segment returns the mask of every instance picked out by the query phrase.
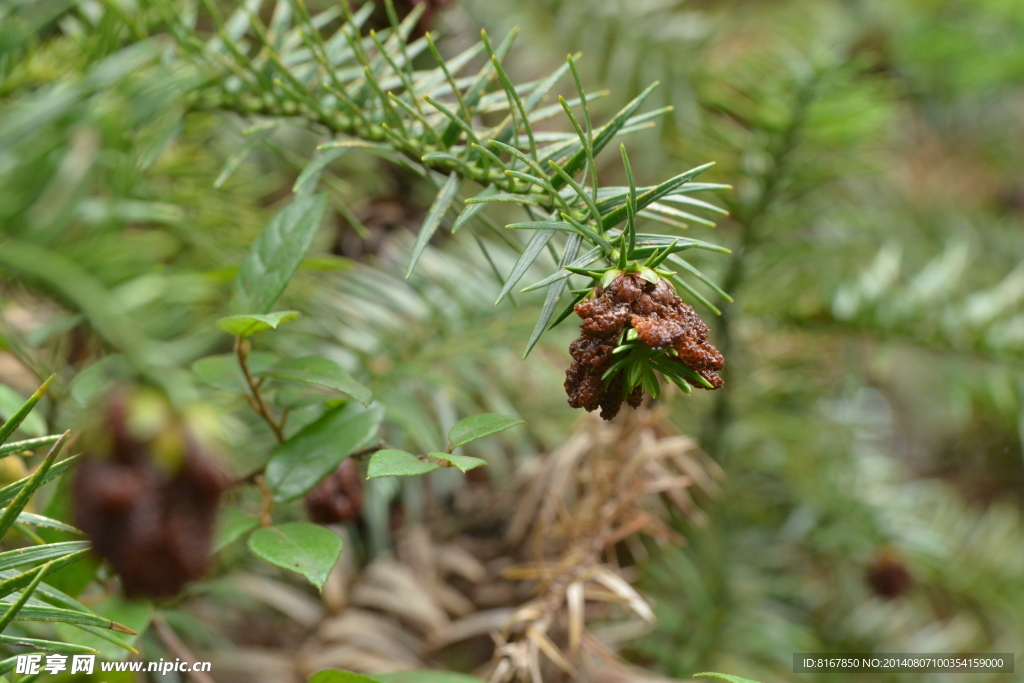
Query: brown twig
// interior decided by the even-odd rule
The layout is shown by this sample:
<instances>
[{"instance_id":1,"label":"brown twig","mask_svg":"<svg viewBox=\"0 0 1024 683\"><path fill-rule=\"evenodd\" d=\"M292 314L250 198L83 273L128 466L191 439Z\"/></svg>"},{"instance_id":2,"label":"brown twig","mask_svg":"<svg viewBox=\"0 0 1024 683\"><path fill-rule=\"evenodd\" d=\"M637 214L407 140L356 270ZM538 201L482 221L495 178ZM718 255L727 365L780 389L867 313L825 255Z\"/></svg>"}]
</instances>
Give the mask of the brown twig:
<instances>
[{"instance_id":1,"label":"brown twig","mask_svg":"<svg viewBox=\"0 0 1024 683\"><path fill-rule=\"evenodd\" d=\"M189 664L191 670L194 666L197 660L188 648L160 615L152 617L152 624L159 639L171 654ZM217 683L208 673L197 671L189 671L188 674L195 683Z\"/></svg>"},{"instance_id":2,"label":"brown twig","mask_svg":"<svg viewBox=\"0 0 1024 683\"><path fill-rule=\"evenodd\" d=\"M247 361L248 353L247 343L242 336L237 336L234 347L234 351L252 396L247 396L253 409L259 414L275 433L279 443L285 442L282 427L270 412L260 392L261 380L253 380Z\"/></svg>"}]
</instances>

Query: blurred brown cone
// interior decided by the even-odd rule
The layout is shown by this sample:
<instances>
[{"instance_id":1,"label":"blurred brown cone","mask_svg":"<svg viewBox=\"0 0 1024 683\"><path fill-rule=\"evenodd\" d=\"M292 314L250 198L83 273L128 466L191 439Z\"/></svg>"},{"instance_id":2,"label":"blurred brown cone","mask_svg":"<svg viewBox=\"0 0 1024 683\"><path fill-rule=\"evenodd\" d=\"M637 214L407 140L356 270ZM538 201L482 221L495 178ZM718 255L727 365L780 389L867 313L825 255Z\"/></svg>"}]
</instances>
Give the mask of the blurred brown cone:
<instances>
[{"instance_id":1,"label":"blurred brown cone","mask_svg":"<svg viewBox=\"0 0 1024 683\"><path fill-rule=\"evenodd\" d=\"M167 405L154 395L121 389L110 395L105 405L103 422L85 433L86 458L77 468L73 483L73 506L76 525L90 537L95 553L109 562L121 579L125 595L158 598L176 595L187 582L201 578L210 567L210 554L217 504L230 479L202 450L194 433L173 417Z\"/></svg>"}]
</instances>

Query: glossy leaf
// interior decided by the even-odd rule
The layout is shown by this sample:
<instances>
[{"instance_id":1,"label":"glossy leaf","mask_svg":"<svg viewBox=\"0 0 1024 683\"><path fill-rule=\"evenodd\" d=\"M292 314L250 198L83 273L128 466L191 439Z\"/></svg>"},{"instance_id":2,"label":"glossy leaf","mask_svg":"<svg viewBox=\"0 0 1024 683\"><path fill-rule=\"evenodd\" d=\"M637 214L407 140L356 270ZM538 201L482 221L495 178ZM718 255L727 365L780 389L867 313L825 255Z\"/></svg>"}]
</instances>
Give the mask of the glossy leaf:
<instances>
[{"instance_id":1,"label":"glossy leaf","mask_svg":"<svg viewBox=\"0 0 1024 683\"><path fill-rule=\"evenodd\" d=\"M491 413L486 413L468 417L459 421L450 429L448 434L450 451L483 437L502 432L512 427L525 424L522 419Z\"/></svg>"},{"instance_id":2,"label":"glossy leaf","mask_svg":"<svg viewBox=\"0 0 1024 683\"><path fill-rule=\"evenodd\" d=\"M369 461L367 479L395 476L401 476L405 477L422 475L439 469L439 465L422 461L414 455L405 451L393 449L386 449L375 452Z\"/></svg>"},{"instance_id":3,"label":"glossy leaf","mask_svg":"<svg viewBox=\"0 0 1024 683\"><path fill-rule=\"evenodd\" d=\"M247 337L258 332L270 329L276 329L282 324L298 318L300 314L296 311L280 311L266 314L242 314L225 317L218 320L218 326L229 334L242 337Z\"/></svg>"},{"instance_id":4,"label":"glossy leaf","mask_svg":"<svg viewBox=\"0 0 1024 683\"><path fill-rule=\"evenodd\" d=\"M318 229L327 205L326 194L308 194L296 197L268 222L242 262L234 284L235 310L262 313L268 312L285 288L304 258Z\"/></svg>"},{"instance_id":5,"label":"glossy leaf","mask_svg":"<svg viewBox=\"0 0 1024 683\"><path fill-rule=\"evenodd\" d=\"M311 356L309 357L287 359L260 373L260 376L281 380L299 382L326 387L349 395L365 405L369 404L372 399L371 391L351 378L337 363L325 358Z\"/></svg>"},{"instance_id":6,"label":"glossy leaf","mask_svg":"<svg viewBox=\"0 0 1024 683\"><path fill-rule=\"evenodd\" d=\"M449 462L464 473L477 467L487 465L486 461L482 459L470 456L454 455L441 452L430 452L429 456Z\"/></svg>"},{"instance_id":7,"label":"glossy leaf","mask_svg":"<svg viewBox=\"0 0 1024 683\"><path fill-rule=\"evenodd\" d=\"M322 416L276 447L266 465L266 481L276 500L282 502L293 500L305 494L315 486L353 452L368 445L376 438L379 424L383 416L383 409L379 406L364 407L356 404L349 404L330 409Z\"/></svg>"},{"instance_id":8,"label":"glossy leaf","mask_svg":"<svg viewBox=\"0 0 1024 683\"><path fill-rule=\"evenodd\" d=\"M255 556L273 565L302 575L313 585L322 590L332 569L339 558L343 548L343 541L337 534L320 525L305 523L291 523L256 530L249 536L248 547Z\"/></svg>"}]
</instances>

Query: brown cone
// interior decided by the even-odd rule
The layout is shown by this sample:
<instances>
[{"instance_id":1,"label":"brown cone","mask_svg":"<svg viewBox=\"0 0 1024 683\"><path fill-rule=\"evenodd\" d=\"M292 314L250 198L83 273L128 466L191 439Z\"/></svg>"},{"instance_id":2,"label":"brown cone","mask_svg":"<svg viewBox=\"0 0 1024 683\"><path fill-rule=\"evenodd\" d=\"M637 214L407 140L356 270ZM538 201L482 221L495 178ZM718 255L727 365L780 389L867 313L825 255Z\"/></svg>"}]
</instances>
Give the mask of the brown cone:
<instances>
[{"instance_id":1,"label":"brown cone","mask_svg":"<svg viewBox=\"0 0 1024 683\"><path fill-rule=\"evenodd\" d=\"M104 428L106 438L101 438L78 467L73 482L74 523L90 537L95 553L109 562L120 577L126 596L167 597L177 594L187 582L201 578L210 567L210 551L218 501L229 482L226 474L200 450L191 434L181 425L169 425L183 447L175 461L167 464L154 461L154 439L140 438L132 433L128 421L129 403L126 394L116 394L109 400Z\"/></svg>"},{"instance_id":2,"label":"brown cone","mask_svg":"<svg viewBox=\"0 0 1024 683\"><path fill-rule=\"evenodd\" d=\"M642 342L655 349L673 348L678 354L676 359L708 381L716 389L725 384L716 372L724 367L723 355L708 341L708 328L692 308L683 303L664 279L653 285L635 273L623 273L611 282L606 289L596 288L594 298L582 300L573 310L583 319L580 325L581 335L569 345L573 361L567 371L565 384L570 406L592 411L601 406L603 419L610 420L617 414L624 400L634 409L642 403L643 390L638 386L626 397L621 373L611 380L606 388L601 377L610 364L613 351L624 329L632 327ZM708 388L691 380L690 384L698 388Z\"/></svg>"}]
</instances>

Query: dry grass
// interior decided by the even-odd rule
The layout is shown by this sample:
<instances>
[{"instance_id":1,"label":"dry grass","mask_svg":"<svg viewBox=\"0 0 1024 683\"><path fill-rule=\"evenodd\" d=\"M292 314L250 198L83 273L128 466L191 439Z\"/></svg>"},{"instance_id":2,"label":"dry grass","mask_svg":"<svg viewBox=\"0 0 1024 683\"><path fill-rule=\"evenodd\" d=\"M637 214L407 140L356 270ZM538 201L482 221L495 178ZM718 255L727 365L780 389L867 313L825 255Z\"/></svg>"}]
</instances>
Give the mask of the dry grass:
<instances>
[{"instance_id":1,"label":"dry grass","mask_svg":"<svg viewBox=\"0 0 1024 683\"><path fill-rule=\"evenodd\" d=\"M215 657L219 681L299 681L323 667L366 672L448 667L468 671L494 683L584 681L606 683L659 680L626 664L616 654L625 643L649 629L654 617L647 600L630 585L635 563L643 561L654 546L686 542L668 521L674 516L699 525L705 521L690 492L695 489L714 496L722 471L699 450L694 440L674 433L662 410L640 409L608 424L591 415L581 421L563 446L542 458L522 463L510 484L500 490L470 483L454 500L459 530L447 523L407 528L396 538L394 555L381 556L359 571L348 552L335 570L319 604L304 594L269 578L246 577L250 593L304 625L310 633L298 649L235 650Z\"/></svg>"}]
</instances>

